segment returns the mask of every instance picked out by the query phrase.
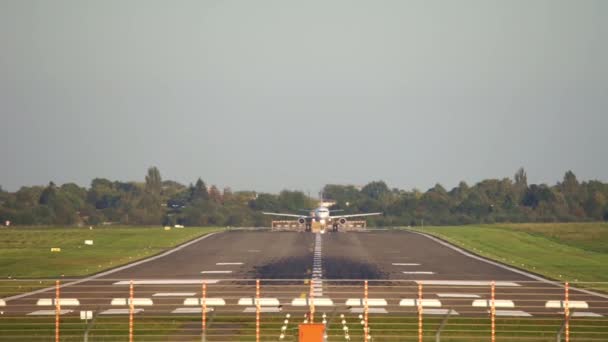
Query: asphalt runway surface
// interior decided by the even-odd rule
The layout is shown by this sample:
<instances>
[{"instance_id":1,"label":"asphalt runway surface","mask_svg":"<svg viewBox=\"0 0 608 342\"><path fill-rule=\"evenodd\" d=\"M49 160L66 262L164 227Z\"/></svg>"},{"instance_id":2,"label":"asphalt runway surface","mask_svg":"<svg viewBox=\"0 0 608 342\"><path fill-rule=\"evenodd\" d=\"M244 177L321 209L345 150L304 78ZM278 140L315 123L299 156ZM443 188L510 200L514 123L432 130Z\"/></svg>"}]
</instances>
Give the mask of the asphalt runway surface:
<instances>
[{"instance_id":1,"label":"asphalt runway surface","mask_svg":"<svg viewBox=\"0 0 608 342\"><path fill-rule=\"evenodd\" d=\"M364 280L368 280L368 305L370 314L416 314L420 303L425 315L444 315L451 310L454 315L487 315L491 301L491 282L495 280L495 302L497 316L527 317L532 316L564 316L564 289L558 284L539 280L468 255L428 237L407 231L388 231L315 234L300 232L228 231L211 235L167 255L93 279L85 279L75 284L65 281L60 294L62 315L77 315L82 310L92 310L100 314L115 315L128 315L129 283L134 280L134 305L138 315L201 315L202 284L206 283L206 310L255 314L256 279L260 279L260 305L263 313L291 313L299 315L309 310L312 301L317 312L340 312L355 314L363 312ZM8 316L55 315L54 289L37 293L5 298L1 311ZM606 295L582 292L575 289L570 291L568 307L581 317L608 317L608 299ZM423 300L418 302L421 291Z\"/></svg>"}]
</instances>

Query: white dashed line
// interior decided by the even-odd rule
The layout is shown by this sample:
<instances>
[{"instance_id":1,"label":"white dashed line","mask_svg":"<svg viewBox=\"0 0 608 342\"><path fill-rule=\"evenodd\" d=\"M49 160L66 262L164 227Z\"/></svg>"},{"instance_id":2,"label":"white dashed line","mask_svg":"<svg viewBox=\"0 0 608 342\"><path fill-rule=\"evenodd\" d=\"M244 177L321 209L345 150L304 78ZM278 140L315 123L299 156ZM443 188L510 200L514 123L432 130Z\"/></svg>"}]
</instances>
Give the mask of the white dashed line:
<instances>
[{"instance_id":1,"label":"white dashed line","mask_svg":"<svg viewBox=\"0 0 608 342\"><path fill-rule=\"evenodd\" d=\"M201 271L201 274L229 274L233 272L232 270L213 270L209 271Z\"/></svg>"},{"instance_id":2,"label":"white dashed line","mask_svg":"<svg viewBox=\"0 0 608 342\"><path fill-rule=\"evenodd\" d=\"M218 266L234 266L243 265L243 262L219 262L215 264Z\"/></svg>"},{"instance_id":3,"label":"white dashed line","mask_svg":"<svg viewBox=\"0 0 608 342\"><path fill-rule=\"evenodd\" d=\"M420 266L420 264L418 263L392 263L393 266Z\"/></svg>"}]
</instances>

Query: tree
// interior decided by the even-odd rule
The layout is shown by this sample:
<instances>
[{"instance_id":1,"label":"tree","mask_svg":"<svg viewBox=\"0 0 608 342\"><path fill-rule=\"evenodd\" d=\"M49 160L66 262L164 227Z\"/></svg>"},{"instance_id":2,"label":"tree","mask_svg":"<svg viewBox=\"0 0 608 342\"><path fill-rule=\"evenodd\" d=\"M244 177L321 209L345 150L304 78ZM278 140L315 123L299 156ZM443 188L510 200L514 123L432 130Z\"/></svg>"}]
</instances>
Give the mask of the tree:
<instances>
[{"instance_id":1,"label":"tree","mask_svg":"<svg viewBox=\"0 0 608 342\"><path fill-rule=\"evenodd\" d=\"M222 195L219 190L215 185L212 185L208 192L209 196L210 199L216 203L220 204L224 202L223 201Z\"/></svg>"},{"instance_id":2,"label":"tree","mask_svg":"<svg viewBox=\"0 0 608 342\"><path fill-rule=\"evenodd\" d=\"M145 178L145 190L149 193L157 196L161 194L162 188L162 181L161 176L159 170L155 167L148 168L148 172Z\"/></svg>"},{"instance_id":3,"label":"tree","mask_svg":"<svg viewBox=\"0 0 608 342\"><path fill-rule=\"evenodd\" d=\"M201 178L198 178L198 179L194 186L190 188L190 202L198 201L201 200L205 201L209 199L209 194L206 186L204 182Z\"/></svg>"}]
</instances>

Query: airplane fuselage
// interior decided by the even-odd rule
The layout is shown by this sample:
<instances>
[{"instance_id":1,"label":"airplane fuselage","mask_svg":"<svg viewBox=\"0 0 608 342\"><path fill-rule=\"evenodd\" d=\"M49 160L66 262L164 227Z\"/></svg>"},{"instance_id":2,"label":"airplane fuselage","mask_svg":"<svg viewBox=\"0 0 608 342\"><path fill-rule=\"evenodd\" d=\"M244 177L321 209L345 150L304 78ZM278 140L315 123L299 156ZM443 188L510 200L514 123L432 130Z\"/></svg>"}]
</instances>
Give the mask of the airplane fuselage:
<instances>
[{"instance_id":1,"label":"airplane fuselage","mask_svg":"<svg viewBox=\"0 0 608 342\"><path fill-rule=\"evenodd\" d=\"M327 207L321 206L313 210L311 214L313 221L323 225L330 223L330 211Z\"/></svg>"}]
</instances>

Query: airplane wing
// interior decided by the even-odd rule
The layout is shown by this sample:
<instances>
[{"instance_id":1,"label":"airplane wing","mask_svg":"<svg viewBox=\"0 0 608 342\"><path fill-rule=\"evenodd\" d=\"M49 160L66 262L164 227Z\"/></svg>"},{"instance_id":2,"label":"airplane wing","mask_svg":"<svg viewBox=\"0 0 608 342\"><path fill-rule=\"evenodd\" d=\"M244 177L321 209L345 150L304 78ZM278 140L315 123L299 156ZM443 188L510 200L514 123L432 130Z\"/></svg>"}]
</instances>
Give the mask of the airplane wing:
<instances>
[{"instance_id":1,"label":"airplane wing","mask_svg":"<svg viewBox=\"0 0 608 342\"><path fill-rule=\"evenodd\" d=\"M303 218L309 218L309 216L305 215L290 214L282 213L263 212L261 212L265 215L280 216L286 217Z\"/></svg>"},{"instance_id":2,"label":"airplane wing","mask_svg":"<svg viewBox=\"0 0 608 342\"><path fill-rule=\"evenodd\" d=\"M376 212L374 213L368 213L356 214L344 215L330 216L331 219L349 218L354 217L359 217L370 216L381 215L384 213L380 212Z\"/></svg>"}]
</instances>

